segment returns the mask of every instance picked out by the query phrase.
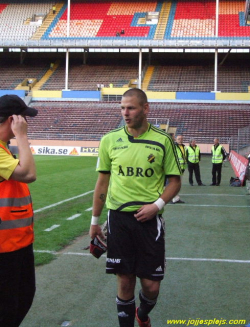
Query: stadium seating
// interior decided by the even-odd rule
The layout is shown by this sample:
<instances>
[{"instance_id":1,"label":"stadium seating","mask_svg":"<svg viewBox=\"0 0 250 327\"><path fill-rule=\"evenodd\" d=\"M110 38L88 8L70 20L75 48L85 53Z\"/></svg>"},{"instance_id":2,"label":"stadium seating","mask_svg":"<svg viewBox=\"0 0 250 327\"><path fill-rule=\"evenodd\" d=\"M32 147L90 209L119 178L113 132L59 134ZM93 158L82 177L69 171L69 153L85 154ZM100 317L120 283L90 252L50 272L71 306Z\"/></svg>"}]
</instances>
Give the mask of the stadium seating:
<instances>
[{"instance_id":1,"label":"stadium seating","mask_svg":"<svg viewBox=\"0 0 250 327\"><path fill-rule=\"evenodd\" d=\"M111 82L114 87L123 87L123 85L127 84L131 78L137 78L138 72L138 68L136 64L129 63L129 61L122 64L118 62L114 62L112 63L106 60L102 63L98 64L94 64L84 65L79 61L71 61L68 78L69 82L69 89L74 90L97 90L97 83L108 87ZM64 87L65 68L62 64L44 85L43 84L42 90L48 90L63 89Z\"/></svg>"},{"instance_id":2,"label":"stadium seating","mask_svg":"<svg viewBox=\"0 0 250 327\"><path fill-rule=\"evenodd\" d=\"M149 84L148 90L157 91L163 91L206 92L211 92L214 88L214 66L211 64L206 64L205 60L203 65L198 64L196 65L191 64L167 65L168 64L154 66L154 72ZM226 64L218 67L217 82L217 89L222 92L234 92L243 93L248 92L248 87L250 84L250 63L243 66L235 63L236 64Z\"/></svg>"},{"instance_id":3,"label":"stadium seating","mask_svg":"<svg viewBox=\"0 0 250 327\"><path fill-rule=\"evenodd\" d=\"M38 119L34 119L30 125L29 134L30 138L46 139L49 134L49 139L60 139L62 138L70 140L75 139L99 139L105 133L118 126L121 120L120 111L120 107L118 103L101 103L90 102L86 103L78 102L36 102L32 105L39 110L39 115Z\"/></svg>"},{"instance_id":4,"label":"stadium seating","mask_svg":"<svg viewBox=\"0 0 250 327\"><path fill-rule=\"evenodd\" d=\"M120 111L120 104L117 102L79 102L35 102L31 105L39 110L39 115L30 123L29 136L32 139L47 139L45 138L56 139L60 138L69 139L99 139L105 133L120 126L122 121ZM169 120L170 125L177 128L177 133L182 133L187 143L191 137L195 137L199 143L211 143L215 136L221 138L224 142L228 142L231 137L237 136L238 128L244 127L250 125L249 104L222 104L178 103L150 103L150 109L149 120L154 124L160 122L165 123Z\"/></svg>"},{"instance_id":5,"label":"stadium seating","mask_svg":"<svg viewBox=\"0 0 250 327\"><path fill-rule=\"evenodd\" d=\"M147 12L157 11L161 12L163 1L134 1L130 2L122 1L111 1L94 3L85 1L80 1L71 1L71 7L70 14L71 18L70 27L70 38L87 38L108 39L117 38L117 33L124 29L124 33L120 33L119 37L131 39L131 38L154 39L155 36L156 26L145 22ZM168 16L165 25L165 33L163 37L166 39L201 39L209 40L215 37L215 1L206 0L202 1L178 0L171 0ZM30 24L31 17L35 14L43 14L47 15L51 10L53 3L52 1L42 2L23 1L21 2L8 0L0 6L0 38L3 40L28 40L32 38L40 26ZM229 1L221 0L219 8L219 38L249 38L249 33L250 27L244 25L244 15L245 1L241 0ZM65 2L59 11L53 18L53 22L47 26L41 35L42 39L64 39L67 35L67 5ZM144 22L139 22L142 17Z\"/></svg>"},{"instance_id":6,"label":"stadium seating","mask_svg":"<svg viewBox=\"0 0 250 327\"><path fill-rule=\"evenodd\" d=\"M129 40L154 39L156 30L155 26L145 23L146 12L157 10L161 12L162 2L150 1L124 1L92 2L72 0L70 31L70 40L76 38L116 40L118 36ZM93 103L65 102L33 102L39 108L39 116L31 123L30 138L99 139L105 133L121 124L119 104L107 102ZM239 128L250 124L249 105L239 104L152 103L150 113L152 121L161 118L170 121L171 126L176 126L178 132L183 134L185 138L196 137L198 142L210 142L215 135L226 140L236 135ZM152 74L148 84L148 91L212 92L214 87L214 62L193 62L185 60L172 63L164 58L159 61L151 54ZM168 7L164 38L168 40L183 39L196 39L209 40L215 37L215 1L170 0ZM138 76L138 53L136 60L132 62L123 58L118 61L102 61L93 63L91 59L92 53L88 54L87 64L83 65L83 59L74 60L70 52L68 87L73 90L96 90L99 83L107 87L111 82L114 87L121 87ZM26 77L41 79L49 68L51 62L58 60L58 56L63 59L47 81L42 85L41 90L62 90L65 86L65 53L56 53L53 59L39 55L39 60L31 59L28 53L22 63L10 60L12 54L1 55L0 89L15 89ZM31 40L39 27L29 23L34 14L51 12L53 2L12 0L0 5L0 34L1 42L12 40ZM250 26L244 26L244 0L221 0L219 16L219 39L229 38L236 39L249 38ZM244 93L249 92L250 78L250 61L231 61L227 59L223 64L218 66L218 90L224 92L233 92ZM42 39L47 40L65 40L66 32L67 5L64 1L54 18L52 23L46 26ZM143 72L147 71L149 55L143 62ZM71 115L67 115L70 109Z\"/></svg>"},{"instance_id":7,"label":"stadium seating","mask_svg":"<svg viewBox=\"0 0 250 327\"><path fill-rule=\"evenodd\" d=\"M50 2L28 3L15 3L7 4L8 2L7 0L5 5L2 4L0 8L0 38L3 40L26 40L30 39L36 30L38 26L30 24L31 19L34 14L47 14L51 8L51 2Z\"/></svg>"},{"instance_id":8,"label":"stadium seating","mask_svg":"<svg viewBox=\"0 0 250 327\"><path fill-rule=\"evenodd\" d=\"M0 59L1 66L0 83L0 89L14 89L26 78L32 78L40 80L49 68L50 63L50 59L46 59L46 57L42 58L38 60L29 58L28 60L23 63L19 63L20 59L15 58L15 60L11 54L6 54L6 56Z\"/></svg>"},{"instance_id":9,"label":"stadium seating","mask_svg":"<svg viewBox=\"0 0 250 327\"><path fill-rule=\"evenodd\" d=\"M147 91L182 92L210 92L214 90L214 75L213 58L201 55L197 56L193 55L179 55L174 61L170 55L164 55L152 54L152 67L154 68L147 87ZM98 84L108 87L111 82L114 87L122 87L127 84L130 80L138 78L138 60L137 55L125 54L109 54L109 56L103 56L96 54L89 54L86 66L83 64L82 55L76 56L70 55L68 82L69 89L74 90L97 90ZM49 70L51 62L55 62L55 58L61 58L59 66L52 73L49 79L41 86L40 90L61 90L65 88L65 57L63 53L61 56L55 55L40 54L38 61L35 55L27 54L22 64L18 54L10 53L2 54L0 57L1 68L0 81L0 89L14 89L26 78L34 78L39 81L46 73ZM218 66L218 90L222 92L249 93L248 89L250 85L250 63L247 56L230 54L229 58L221 65ZM145 72L148 64L144 61L143 70Z\"/></svg>"}]
</instances>

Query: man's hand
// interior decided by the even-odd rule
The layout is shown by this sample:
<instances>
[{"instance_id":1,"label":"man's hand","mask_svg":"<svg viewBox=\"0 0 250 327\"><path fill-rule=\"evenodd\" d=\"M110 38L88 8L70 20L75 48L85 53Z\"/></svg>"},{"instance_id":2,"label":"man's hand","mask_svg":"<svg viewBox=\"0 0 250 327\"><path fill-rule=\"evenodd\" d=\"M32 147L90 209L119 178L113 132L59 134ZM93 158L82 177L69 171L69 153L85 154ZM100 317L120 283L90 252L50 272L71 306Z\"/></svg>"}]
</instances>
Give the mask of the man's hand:
<instances>
[{"instance_id":1,"label":"man's hand","mask_svg":"<svg viewBox=\"0 0 250 327\"><path fill-rule=\"evenodd\" d=\"M94 239L97 235L103 240L105 240L105 237L102 231L102 229L100 225L90 225L89 235L91 239Z\"/></svg>"},{"instance_id":2,"label":"man's hand","mask_svg":"<svg viewBox=\"0 0 250 327\"><path fill-rule=\"evenodd\" d=\"M28 126L26 121L25 118L20 115L13 115L12 118L11 128L13 132L13 133L16 137L18 136L27 135L27 132Z\"/></svg>"},{"instance_id":3,"label":"man's hand","mask_svg":"<svg viewBox=\"0 0 250 327\"><path fill-rule=\"evenodd\" d=\"M104 253L107 251L107 247L105 231L106 230L107 222L105 222L102 226L96 225L92 225L91 223L89 234L91 238L90 247L89 245L90 252L91 254L97 258L98 258Z\"/></svg>"},{"instance_id":4,"label":"man's hand","mask_svg":"<svg viewBox=\"0 0 250 327\"><path fill-rule=\"evenodd\" d=\"M137 221L144 222L145 222L152 219L154 217L155 217L159 210L159 209L156 204L152 203L152 204L143 205L142 207L138 209L136 214L134 215L137 220Z\"/></svg>"},{"instance_id":5,"label":"man's hand","mask_svg":"<svg viewBox=\"0 0 250 327\"><path fill-rule=\"evenodd\" d=\"M36 171L34 159L32 153L30 149L29 143L27 135L27 131L28 127L25 118L20 115L14 115L10 117L11 121L10 126L13 134L16 138L19 154L19 162L14 171L10 177L10 179L26 183L30 183L36 181Z\"/></svg>"}]
</instances>

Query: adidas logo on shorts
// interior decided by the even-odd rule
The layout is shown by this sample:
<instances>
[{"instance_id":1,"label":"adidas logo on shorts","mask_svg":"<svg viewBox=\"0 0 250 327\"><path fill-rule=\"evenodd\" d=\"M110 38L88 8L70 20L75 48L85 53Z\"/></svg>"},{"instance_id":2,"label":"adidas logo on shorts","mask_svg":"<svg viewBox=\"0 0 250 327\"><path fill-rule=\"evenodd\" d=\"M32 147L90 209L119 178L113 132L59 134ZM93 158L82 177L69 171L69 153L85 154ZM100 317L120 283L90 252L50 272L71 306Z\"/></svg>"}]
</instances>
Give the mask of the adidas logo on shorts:
<instances>
[{"instance_id":1,"label":"adidas logo on shorts","mask_svg":"<svg viewBox=\"0 0 250 327\"><path fill-rule=\"evenodd\" d=\"M162 267L160 266L155 270L158 271L163 271Z\"/></svg>"}]
</instances>

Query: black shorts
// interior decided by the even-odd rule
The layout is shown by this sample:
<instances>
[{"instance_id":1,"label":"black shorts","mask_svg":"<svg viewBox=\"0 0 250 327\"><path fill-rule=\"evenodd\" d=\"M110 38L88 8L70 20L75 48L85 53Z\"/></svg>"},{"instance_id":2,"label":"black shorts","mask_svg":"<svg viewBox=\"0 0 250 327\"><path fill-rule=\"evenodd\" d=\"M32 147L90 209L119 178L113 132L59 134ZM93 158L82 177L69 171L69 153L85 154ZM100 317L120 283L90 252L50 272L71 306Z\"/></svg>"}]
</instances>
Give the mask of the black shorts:
<instances>
[{"instance_id":1,"label":"black shorts","mask_svg":"<svg viewBox=\"0 0 250 327\"><path fill-rule=\"evenodd\" d=\"M134 216L135 212L125 212L110 210L108 214L108 226L107 245L108 247L106 263L106 272L116 274L134 274L140 278L145 278L151 280L161 280L164 278L165 264L165 238L164 221L160 214L158 215L151 220L144 222L138 222Z\"/></svg>"}]
</instances>

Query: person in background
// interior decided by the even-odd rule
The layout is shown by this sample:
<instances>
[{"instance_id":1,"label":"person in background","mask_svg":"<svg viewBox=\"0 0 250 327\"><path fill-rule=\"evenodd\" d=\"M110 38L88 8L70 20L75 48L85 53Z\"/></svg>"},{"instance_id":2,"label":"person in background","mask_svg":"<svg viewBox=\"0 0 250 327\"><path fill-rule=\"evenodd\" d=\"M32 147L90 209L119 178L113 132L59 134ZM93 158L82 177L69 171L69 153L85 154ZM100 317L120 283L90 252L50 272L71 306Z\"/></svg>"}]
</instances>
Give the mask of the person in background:
<instances>
[{"instance_id":1,"label":"person in background","mask_svg":"<svg viewBox=\"0 0 250 327\"><path fill-rule=\"evenodd\" d=\"M37 116L37 110L26 105L22 99L15 95L5 95L0 97L0 326L5 327L18 327L28 312L32 304L35 291L35 275L33 245L34 236L33 225L33 210L31 197L27 183L33 183L36 179L36 170L34 160L29 145L27 134L27 125L26 116ZM8 143L15 136L19 154L19 159L14 158L8 147Z\"/></svg>"},{"instance_id":2,"label":"person in background","mask_svg":"<svg viewBox=\"0 0 250 327\"><path fill-rule=\"evenodd\" d=\"M200 149L198 145L196 145L196 141L193 137L190 141L190 143L186 150L186 154L188 167L189 175L189 183L192 187L193 185L193 172L195 175L195 177L198 185L200 186L204 186L206 185L202 183L200 173L200 168L199 163L201 159Z\"/></svg>"},{"instance_id":3,"label":"person in background","mask_svg":"<svg viewBox=\"0 0 250 327\"><path fill-rule=\"evenodd\" d=\"M227 155L227 154L223 146L219 144L219 140L218 138L214 138L214 144L211 149L212 157L212 184L211 182L210 186L219 186L221 182L221 174L223 161L226 159Z\"/></svg>"},{"instance_id":4,"label":"person in background","mask_svg":"<svg viewBox=\"0 0 250 327\"><path fill-rule=\"evenodd\" d=\"M185 170L187 165L186 154L186 148L184 144L183 143L183 136L181 135L177 135L175 144L179 161L181 168L182 171L181 180L182 181ZM185 202L181 200L179 194L177 194L172 200L170 203L173 204L180 204L185 203Z\"/></svg>"},{"instance_id":5,"label":"person in background","mask_svg":"<svg viewBox=\"0 0 250 327\"><path fill-rule=\"evenodd\" d=\"M149 106L146 94L141 89L131 88L123 94L121 102L121 113L126 125L107 134L102 138L99 149L99 155L97 167L99 174L94 193L92 217L89 234L92 240L97 236L104 238L98 221L103 209L105 202L108 210L106 273L115 274L117 278L118 293L116 299L119 327L134 327L135 317L140 327L151 327L150 319L148 315L156 304L159 293L161 281L164 277L165 267L165 259L164 222L162 216L163 208L178 192L181 186L180 177L181 171L175 147L171 138L168 134L148 123L147 118L149 111ZM135 289L137 276L140 280L141 288L139 295L140 305L136 308L135 301ZM168 183L164 189L166 175L168 179Z\"/></svg>"}]
</instances>

